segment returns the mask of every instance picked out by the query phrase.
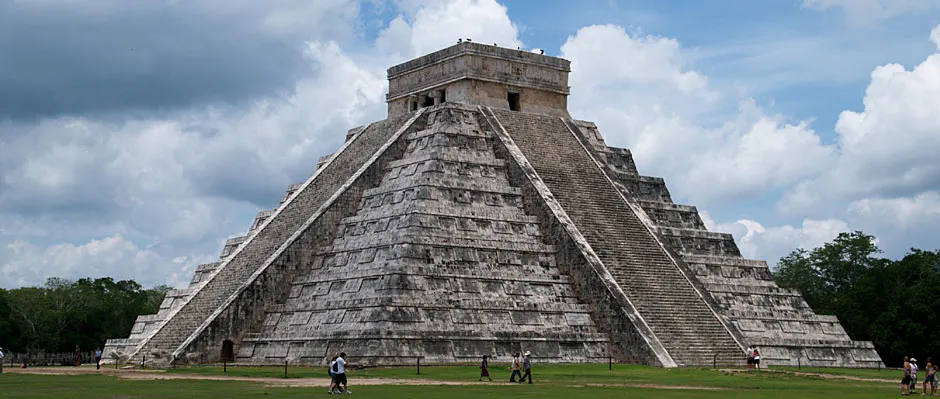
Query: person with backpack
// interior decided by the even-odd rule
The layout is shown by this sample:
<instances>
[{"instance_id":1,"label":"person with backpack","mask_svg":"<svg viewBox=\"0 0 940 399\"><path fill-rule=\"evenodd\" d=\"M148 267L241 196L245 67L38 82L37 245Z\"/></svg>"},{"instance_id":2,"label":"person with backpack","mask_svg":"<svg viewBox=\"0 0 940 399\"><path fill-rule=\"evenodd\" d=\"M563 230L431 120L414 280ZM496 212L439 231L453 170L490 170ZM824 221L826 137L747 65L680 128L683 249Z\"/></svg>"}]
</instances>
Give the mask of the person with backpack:
<instances>
[{"instance_id":1,"label":"person with backpack","mask_svg":"<svg viewBox=\"0 0 940 399\"><path fill-rule=\"evenodd\" d=\"M330 385L328 393L333 394L336 387L336 382L334 370L336 360L339 356L333 356L328 364L328 371L330 378Z\"/></svg>"},{"instance_id":2,"label":"person with backpack","mask_svg":"<svg viewBox=\"0 0 940 399\"><path fill-rule=\"evenodd\" d=\"M518 376L521 382L522 375L521 372L521 365L519 359L520 353L514 353L513 357L510 369L511 369L511 373L510 382L516 382L516 377Z\"/></svg>"}]
</instances>

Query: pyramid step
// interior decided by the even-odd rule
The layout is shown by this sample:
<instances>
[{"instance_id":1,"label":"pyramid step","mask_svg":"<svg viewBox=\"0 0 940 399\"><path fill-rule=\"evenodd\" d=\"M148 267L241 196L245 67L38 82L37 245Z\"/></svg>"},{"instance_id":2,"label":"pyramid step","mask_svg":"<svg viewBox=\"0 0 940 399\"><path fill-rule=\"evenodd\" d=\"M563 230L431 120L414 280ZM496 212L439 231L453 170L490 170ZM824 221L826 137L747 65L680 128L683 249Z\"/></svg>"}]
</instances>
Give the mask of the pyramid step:
<instances>
[{"instance_id":1,"label":"pyramid step","mask_svg":"<svg viewBox=\"0 0 940 399\"><path fill-rule=\"evenodd\" d=\"M712 348L740 348L735 340L652 235L623 200L620 193L597 167L590 155L560 118L493 109L493 114L522 152L615 279L628 294L640 313L674 359L681 364L690 363L684 350L694 346L698 340L694 332L711 332L708 341ZM681 316L675 313L681 310Z\"/></svg>"}]
</instances>

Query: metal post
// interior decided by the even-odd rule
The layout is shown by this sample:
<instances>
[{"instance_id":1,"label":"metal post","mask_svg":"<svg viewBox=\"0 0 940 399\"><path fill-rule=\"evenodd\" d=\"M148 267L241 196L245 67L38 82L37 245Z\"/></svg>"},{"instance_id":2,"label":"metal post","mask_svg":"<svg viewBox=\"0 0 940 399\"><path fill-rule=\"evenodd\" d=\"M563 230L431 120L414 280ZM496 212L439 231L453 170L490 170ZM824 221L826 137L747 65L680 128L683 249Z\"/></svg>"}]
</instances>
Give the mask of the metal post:
<instances>
[{"instance_id":1,"label":"metal post","mask_svg":"<svg viewBox=\"0 0 940 399\"><path fill-rule=\"evenodd\" d=\"M420 357L417 357L417 375L420 375Z\"/></svg>"},{"instance_id":2,"label":"metal post","mask_svg":"<svg viewBox=\"0 0 940 399\"><path fill-rule=\"evenodd\" d=\"M223 373L226 373L227 371L227 365L225 360L223 360Z\"/></svg>"},{"instance_id":3,"label":"metal post","mask_svg":"<svg viewBox=\"0 0 940 399\"><path fill-rule=\"evenodd\" d=\"M146 359L146 355L143 355L142 361L141 364L141 368L144 369L145 367Z\"/></svg>"},{"instance_id":4,"label":"metal post","mask_svg":"<svg viewBox=\"0 0 940 399\"><path fill-rule=\"evenodd\" d=\"M288 374L288 362L289 361L285 360L284 367L284 378L287 378Z\"/></svg>"},{"instance_id":5,"label":"metal post","mask_svg":"<svg viewBox=\"0 0 940 399\"><path fill-rule=\"evenodd\" d=\"M802 358L798 357L798 370L801 370L801 359Z\"/></svg>"},{"instance_id":6,"label":"metal post","mask_svg":"<svg viewBox=\"0 0 940 399\"><path fill-rule=\"evenodd\" d=\"M713 368L717 369L717 359L718 353L715 353L713 356Z\"/></svg>"},{"instance_id":7,"label":"metal post","mask_svg":"<svg viewBox=\"0 0 940 399\"><path fill-rule=\"evenodd\" d=\"M609 370L612 371L612 357L609 353L608 360Z\"/></svg>"}]
</instances>

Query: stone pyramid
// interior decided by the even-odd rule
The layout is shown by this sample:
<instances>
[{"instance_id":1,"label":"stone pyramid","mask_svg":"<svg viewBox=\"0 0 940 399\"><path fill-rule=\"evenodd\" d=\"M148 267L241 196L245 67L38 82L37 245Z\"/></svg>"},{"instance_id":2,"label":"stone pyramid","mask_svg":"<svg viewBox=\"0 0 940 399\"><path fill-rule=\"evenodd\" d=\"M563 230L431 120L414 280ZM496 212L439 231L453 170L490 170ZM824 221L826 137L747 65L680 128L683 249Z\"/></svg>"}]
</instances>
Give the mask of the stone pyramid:
<instances>
[{"instance_id":1,"label":"stone pyramid","mask_svg":"<svg viewBox=\"0 0 940 399\"><path fill-rule=\"evenodd\" d=\"M468 362L486 353L503 360L514 352L529 351L542 362L620 361L668 367L744 363L746 346L759 346L765 363L876 368L882 362L870 342L852 341L835 317L816 315L797 292L776 287L765 262L743 259L731 235L707 231L695 207L673 203L662 179L639 175L629 150L607 146L593 123L571 119L567 111L569 61L517 50L464 42L389 69L388 119L350 130L337 153L321 158L311 179L290 187L277 209L259 212L247 235L228 240L218 263L199 266L189 288L170 292L157 315L139 316L129 338L109 340L105 350L131 362L154 359L157 364L229 361L264 364L277 363L323 364L331 355L345 350L361 365Z\"/></svg>"}]
</instances>

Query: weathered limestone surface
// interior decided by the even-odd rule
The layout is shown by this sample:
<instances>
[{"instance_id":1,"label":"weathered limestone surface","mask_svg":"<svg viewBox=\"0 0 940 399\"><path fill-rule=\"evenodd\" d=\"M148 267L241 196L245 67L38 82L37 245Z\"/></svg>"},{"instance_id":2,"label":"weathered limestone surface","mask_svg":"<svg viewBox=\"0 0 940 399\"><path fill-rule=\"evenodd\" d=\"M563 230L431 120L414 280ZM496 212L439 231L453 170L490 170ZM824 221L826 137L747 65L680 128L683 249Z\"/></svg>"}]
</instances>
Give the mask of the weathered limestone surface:
<instances>
[{"instance_id":1,"label":"weathered limestone surface","mask_svg":"<svg viewBox=\"0 0 940 399\"><path fill-rule=\"evenodd\" d=\"M756 346L761 349L763 361L770 364L858 367L877 367L882 361L870 342L852 341L834 316L816 315L798 292L777 287L765 262L744 259L730 234L708 232L695 207L673 203L662 179L638 175L629 151L607 147L594 124L579 121L571 125L577 127L576 133L602 163L607 175L620 185L621 193L634 197L649 221L669 249L677 254L680 267L694 277L696 286L707 293L720 316L733 325L748 346Z\"/></svg>"},{"instance_id":2,"label":"weathered limestone surface","mask_svg":"<svg viewBox=\"0 0 940 399\"><path fill-rule=\"evenodd\" d=\"M212 362L224 358L253 363L321 363L340 350L352 354L358 364L412 364L417 357L431 363L464 362L486 353L500 358L527 349L542 362L589 362L604 359L665 366L743 364L745 346L759 346L765 363L860 367L874 367L882 363L870 342L852 341L835 317L816 315L797 292L777 287L765 262L744 259L731 235L708 231L694 206L675 204L663 179L640 175L630 150L608 146L593 123L571 119L566 108L570 63L564 59L465 42L389 69L388 119L348 130L344 147L317 160L312 178L288 187L277 209L259 211L246 235L229 238L223 247L219 262L198 266L188 288L171 291L156 314L139 316L128 339L109 339L105 353L122 352L132 361L159 354L161 361Z\"/></svg>"},{"instance_id":3,"label":"weathered limestone surface","mask_svg":"<svg viewBox=\"0 0 940 399\"><path fill-rule=\"evenodd\" d=\"M580 230L589 244L634 304L639 314L678 365L706 364L715 361L734 364L741 361L743 348L664 249L605 175L562 118L507 111L494 111L495 115Z\"/></svg>"},{"instance_id":4,"label":"weathered limestone surface","mask_svg":"<svg viewBox=\"0 0 940 399\"><path fill-rule=\"evenodd\" d=\"M255 363L320 362L334 352L355 347L357 364L410 364L417 356L428 362L472 361L485 353L505 358L521 350L530 350L544 361L587 361L605 359L609 350L606 336L597 332L589 305L577 299L569 278L556 267L555 248L544 243L537 218L524 213L521 191L509 184L506 161L495 156L493 134L478 125L474 111L448 105L431 109L425 129L407 133L400 143L404 150L400 158L387 162L378 187L364 191L356 213L342 220L333 243L318 250L308 273L294 280L285 303L269 307L261 330L241 342L237 359Z\"/></svg>"},{"instance_id":5,"label":"weathered limestone surface","mask_svg":"<svg viewBox=\"0 0 940 399\"><path fill-rule=\"evenodd\" d=\"M439 104L444 101L509 109L511 105L507 100L510 93L517 95L519 108L523 111L567 117L568 73L570 69L570 62L564 59L469 42L465 42L393 67L388 69L389 89L387 96L389 116L413 111L421 107Z\"/></svg>"},{"instance_id":6,"label":"weathered limestone surface","mask_svg":"<svg viewBox=\"0 0 940 399\"><path fill-rule=\"evenodd\" d=\"M402 127L411 115L404 115L374 124L347 143L346 147L285 202L274 216L255 232L231 255L226 254L226 258L213 275L195 288L196 292L175 311L171 310L168 318L157 326L153 332L143 338L136 351L131 353L132 358L150 353L177 353L186 348L180 348L184 341L203 326L216 311L260 269L268 265L268 258L282 251L278 251L331 196L342 188L348 179ZM254 309L237 309L246 317L253 314ZM277 290L265 293L266 297L277 298ZM285 255L300 257L304 255L288 251Z\"/></svg>"}]
</instances>

